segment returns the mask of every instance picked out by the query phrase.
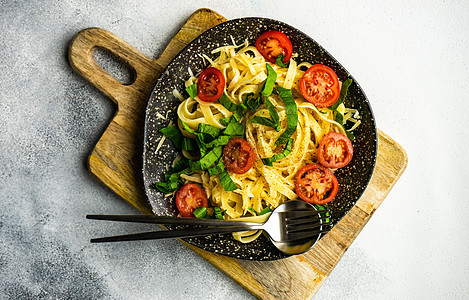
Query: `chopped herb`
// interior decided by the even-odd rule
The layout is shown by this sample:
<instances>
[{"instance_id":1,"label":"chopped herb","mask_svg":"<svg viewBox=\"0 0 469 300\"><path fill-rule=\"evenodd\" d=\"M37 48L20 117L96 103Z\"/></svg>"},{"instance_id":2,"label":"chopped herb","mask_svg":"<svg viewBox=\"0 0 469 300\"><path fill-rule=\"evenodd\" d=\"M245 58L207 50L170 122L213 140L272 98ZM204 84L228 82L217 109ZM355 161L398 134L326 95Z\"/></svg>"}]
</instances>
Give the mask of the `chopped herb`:
<instances>
[{"instance_id":1,"label":"chopped herb","mask_svg":"<svg viewBox=\"0 0 469 300\"><path fill-rule=\"evenodd\" d=\"M264 117L260 116L254 116L251 120L250 122L253 123L255 123L267 126L274 128L276 128L276 124L269 118Z\"/></svg>"},{"instance_id":2,"label":"chopped herb","mask_svg":"<svg viewBox=\"0 0 469 300\"><path fill-rule=\"evenodd\" d=\"M272 212L271 208L267 206L267 207L262 210L259 214L259 215L263 215L267 213Z\"/></svg>"},{"instance_id":3,"label":"chopped herb","mask_svg":"<svg viewBox=\"0 0 469 300\"><path fill-rule=\"evenodd\" d=\"M261 94L266 98L270 96L271 95L274 88L274 85L277 78L277 74L273 68L267 63L266 64L267 74L267 78L264 83L261 89Z\"/></svg>"},{"instance_id":4,"label":"chopped herb","mask_svg":"<svg viewBox=\"0 0 469 300\"><path fill-rule=\"evenodd\" d=\"M268 109L273 122L274 122L275 126L274 128L277 132L280 130L279 117L277 110L267 97L264 102Z\"/></svg>"},{"instance_id":5,"label":"chopped herb","mask_svg":"<svg viewBox=\"0 0 469 300\"><path fill-rule=\"evenodd\" d=\"M201 141L202 142L206 143L210 142L219 136L221 129L218 128L204 123L199 123L197 136Z\"/></svg>"},{"instance_id":6,"label":"chopped herb","mask_svg":"<svg viewBox=\"0 0 469 300\"><path fill-rule=\"evenodd\" d=\"M183 125L184 129L190 133L195 134L193 135L197 135L197 131L190 128L185 122L181 120L181 122Z\"/></svg>"},{"instance_id":7,"label":"chopped herb","mask_svg":"<svg viewBox=\"0 0 469 300\"><path fill-rule=\"evenodd\" d=\"M254 112L257 110L261 103L261 97L254 97L255 94L253 93L248 93L245 97L243 102L247 108Z\"/></svg>"},{"instance_id":8,"label":"chopped herb","mask_svg":"<svg viewBox=\"0 0 469 300\"><path fill-rule=\"evenodd\" d=\"M230 122L233 119L230 117L226 117L228 118L220 118L219 121L222 125L227 126Z\"/></svg>"},{"instance_id":9,"label":"chopped herb","mask_svg":"<svg viewBox=\"0 0 469 300\"><path fill-rule=\"evenodd\" d=\"M218 100L228 111L233 112L237 110L238 109L238 105L232 102L231 101L226 94L227 93L223 93L223 94Z\"/></svg>"},{"instance_id":10,"label":"chopped herb","mask_svg":"<svg viewBox=\"0 0 469 300\"><path fill-rule=\"evenodd\" d=\"M344 102L348 92L349 87L352 83L353 82L351 78L348 78L343 82L338 100L332 105L328 107L331 110L336 112L335 119L335 121L342 125L347 137L352 141L355 139L354 135L344 127L343 120L343 115L337 110L340 105Z\"/></svg>"},{"instance_id":11,"label":"chopped herb","mask_svg":"<svg viewBox=\"0 0 469 300\"><path fill-rule=\"evenodd\" d=\"M170 193L174 191L178 188L180 174L186 174L190 172L189 165L189 160L183 158L176 163L174 167L165 173L165 182L156 182L155 187L162 192L166 194Z\"/></svg>"},{"instance_id":12,"label":"chopped herb","mask_svg":"<svg viewBox=\"0 0 469 300\"><path fill-rule=\"evenodd\" d=\"M222 134L229 136L244 136L245 130L244 125L241 123L229 123L225 129L223 130Z\"/></svg>"},{"instance_id":13,"label":"chopped herb","mask_svg":"<svg viewBox=\"0 0 469 300\"><path fill-rule=\"evenodd\" d=\"M335 121L342 125L343 125L343 116L340 112L336 111L336 114Z\"/></svg>"},{"instance_id":14,"label":"chopped herb","mask_svg":"<svg viewBox=\"0 0 469 300\"><path fill-rule=\"evenodd\" d=\"M323 205L314 204L315 208L319 210L323 210L328 209L328 205L327 204ZM330 217L330 213L328 212L324 212L326 213L320 213L320 215L322 218L326 217ZM331 221L329 220L331 219L327 218L324 221L327 223Z\"/></svg>"},{"instance_id":15,"label":"chopped herb","mask_svg":"<svg viewBox=\"0 0 469 300\"><path fill-rule=\"evenodd\" d=\"M221 146L217 146L211 150L203 157L198 161L201 169L205 170L209 168L216 163L221 156L222 155L223 147Z\"/></svg>"},{"instance_id":16,"label":"chopped herb","mask_svg":"<svg viewBox=\"0 0 469 300\"><path fill-rule=\"evenodd\" d=\"M239 189L238 188L234 182L232 180L228 172L229 171L224 170L223 172L219 174L219 176L220 182L223 187L225 190L226 191L233 191L237 189Z\"/></svg>"},{"instance_id":17,"label":"chopped herb","mask_svg":"<svg viewBox=\"0 0 469 300\"><path fill-rule=\"evenodd\" d=\"M247 108L246 107L244 104L240 104L242 105L239 105L237 110L234 113L231 118L232 118L232 123L235 122L239 122L242 118L243 115Z\"/></svg>"},{"instance_id":18,"label":"chopped herb","mask_svg":"<svg viewBox=\"0 0 469 300\"><path fill-rule=\"evenodd\" d=\"M223 217L226 212L227 211L222 211L220 208L215 206L214 208L213 206L214 212L214 217L217 219L224 220L224 217Z\"/></svg>"},{"instance_id":19,"label":"chopped herb","mask_svg":"<svg viewBox=\"0 0 469 300\"><path fill-rule=\"evenodd\" d=\"M219 102L229 111L234 113L233 114L230 118L226 118L220 119L221 123L226 126L228 123L235 122L239 122L241 119L247 107L243 104L238 105L232 102L231 101L225 93L224 93L220 99L219 98Z\"/></svg>"},{"instance_id":20,"label":"chopped herb","mask_svg":"<svg viewBox=\"0 0 469 300\"><path fill-rule=\"evenodd\" d=\"M348 140L352 141L356 138L355 137L351 132L344 128L344 132L345 130L346 136L350 139Z\"/></svg>"},{"instance_id":21,"label":"chopped herb","mask_svg":"<svg viewBox=\"0 0 469 300\"><path fill-rule=\"evenodd\" d=\"M188 161L189 167L189 169L192 171L197 171L202 170L202 168L200 162L201 161L196 161L190 160Z\"/></svg>"},{"instance_id":22,"label":"chopped herb","mask_svg":"<svg viewBox=\"0 0 469 300\"><path fill-rule=\"evenodd\" d=\"M342 85L339 97L336 102L332 105L328 107L330 109L334 111L336 111L339 105L343 103L347 95L348 89L352 82L352 80L353 79L349 78L345 80Z\"/></svg>"},{"instance_id":23,"label":"chopped herb","mask_svg":"<svg viewBox=\"0 0 469 300\"><path fill-rule=\"evenodd\" d=\"M222 158L221 160L220 158L216 165L212 167L207 170L210 176L213 176L222 173L225 169Z\"/></svg>"},{"instance_id":24,"label":"chopped herb","mask_svg":"<svg viewBox=\"0 0 469 300\"><path fill-rule=\"evenodd\" d=\"M194 99L197 95L197 83L195 83L189 86L185 89L187 93L188 93L190 97Z\"/></svg>"},{"instance_id":25,"label":"chopped herb","mask_svg":"<svg viewBox=\"0 0 469 300\"><path fill-rule=\"evenodd\" d=\"M241 120L244 113L247 108L243 103L239 105L236 104L232 102L231 101L226 94L223 94L223 95L219 100L222 105L228 110L234 114L230 117L226 118L222 118L219 120L222 125L226 126L231 123L235 123L240 121Z\"/></svg>"},{"instance_id":26,"label":"chopped herb","mask_svg":"<svg viewBox=\"0 0 469 300\"><path fill-rule=\"evenodd\" d=\"M283 60L284 56L282 52L281 54L277 56L276 60L276 64L281 67L285 68L289 66L289 62L285 63L283 63Z\"/></svg>"},{"instance_id":27,"label":"chopped herb","mask_svg":"<svg viewBox=\"0 0 469 300\"><path fill-rule=\"evenodd\" d=\"M284 103L286 112L287 122L287 127L286 129L277 140L274 145L285 144L288 140L295 131L296 131L298 122L298 111L296 103L293 97L291 89L287 89L280 87L276 87L280 97Z\"/></svg>"},{"instance_id":28,"label":"chopped herb","mask_svg":"<svg viewBox=\"0 0 469 300\"><path fill-rule=\"evenodd\" d=\"M271 117L270 119L265 117L259 116L255 116L251 119L250 123L256 123L274 128L277 132L280 130L279 116L277 111L274 105L266 98L265 98L264 102L268 109Z\"/></svg>"},{"instance_id":29,"label":"chopped herb","mask_svg":"<svg viewBox=\"0 0 469 300\"><path fill-rule=\"evenodd\" d=\"M180 172L188 168L189 166L189 162L187 158L183 157L174 164L174 167L169 170L165 173L165 180L168 180L172 174Z\"/></svg>"},{"instance_id":30,"label":"chopped herb","mask_svg":"<svg viewBox=\"0 0 469 300\"><path fill-rule=\"evenodd\" d=\"M254 213L254 215L256 215L257 217L258 214L256 210L255 210L251 207L250 207L247 209Z\"/></svg>"},{"instance_id":31,"label":"chopped herb","mask_svg":"<svg viewBox=\"0 0 469 300\"><path fill-rule=\"evenodd\" d=\"M207 214L207 208L202 206L195 209L193 213L196 218L205 218L205 217Z\"/></svg>"},{"instance_id":32,"label":"chopped herb","mask_svg":"<svg viewBox=\"0 0 469 300\"><path fill-rule=\"evenodd\" d=\"M192 151L197 150L197 146L195 140L188 138L184 137L181 132L177 127L177 126L172 125L160 129L159 131L165 136L173 143L176 148L181 149L188 150Z\"/></svg>"},{"instance_id":33,"label":"chopped herb","mask_svg":"<svg viewBox=\"0 0 469 300\"><path fill-rule=\"evenodd\" d=\"M172 125L160 129L159 131L165 136L172 141L174 145L178 148L182 148L180 146L182 143L183 136L179 129L176 126Z\"/></svg>"},{"instance_id":34,"label":"chopped herb","mask_svg":"<svg viewBox=\"0 0 469 300\"><path fill-rule=\"evenodd\" d=\"M289 138L283 151L282 153L276 154L269 158L263 158L262 160L264 164L265 165L269 166L273 166L273 162L277 161L284 158L289 155L292 150L293 139L291 138Z\"/></svg>"},{"instance_id":35,"label":"chopped herb","mask_svg":"<svg viewBox=\"0 0 469 300\"><path fill-rule=\"evenodd\" d=\"M226 145L231 138L231 136L225 135L221 135L216 138L216 139L205 145L208 148L212 148L218 146L222 146Z\"/></svg>"}]
</instances>

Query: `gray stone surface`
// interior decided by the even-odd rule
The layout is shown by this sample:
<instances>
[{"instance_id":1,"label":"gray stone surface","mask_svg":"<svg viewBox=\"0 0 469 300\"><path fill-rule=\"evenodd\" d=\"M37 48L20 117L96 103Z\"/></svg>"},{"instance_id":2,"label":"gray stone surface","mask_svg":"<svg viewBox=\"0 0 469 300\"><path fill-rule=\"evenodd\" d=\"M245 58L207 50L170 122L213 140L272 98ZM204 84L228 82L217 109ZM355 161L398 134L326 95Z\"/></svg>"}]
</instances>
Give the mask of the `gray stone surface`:
<instances>
[{"instance_id":1,"label":"gray stone surface","mask_svg":"<svg viewBox=\"0 0 469 300\"><path fill-rule=\"evenodd\" d=\"M371 100L378 126L404 146L410 157L409 168L317 294L316 299L419 299L469 298L468 192L469 160L466 151L469 141L465 131L469 109L466 95L469 88L467 67L469 63L468 3L422 2L397 1L379 6L374 3L342 1L324 3L272 1L202 1L198 2L133 0L101 1L0 1L0 299L251 299L251 295L221 272L175 240L89 245L89 237L145 230L150 226L85 220L88 213L131 214L137 212L93 177L86 168L87 156L115 112L114 104L71 70L67 60L67 47L73 36L82 29L95 26L110 30L150 57L156 58L191 13L202 6L212 8L229 18L248 16L265 16L286 22L309 34L328 50L355 76ZM103 58L103 64L112 65Z\"/></svg>"}]
</instances>

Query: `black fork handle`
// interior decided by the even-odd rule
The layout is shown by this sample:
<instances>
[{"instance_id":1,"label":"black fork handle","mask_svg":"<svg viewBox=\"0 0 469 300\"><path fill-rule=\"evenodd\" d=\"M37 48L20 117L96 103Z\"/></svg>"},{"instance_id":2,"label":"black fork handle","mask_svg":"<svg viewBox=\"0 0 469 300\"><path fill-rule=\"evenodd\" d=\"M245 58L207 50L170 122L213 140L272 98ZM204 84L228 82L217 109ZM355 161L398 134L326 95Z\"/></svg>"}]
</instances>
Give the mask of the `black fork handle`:
<instances>
[{"instance_id":1,"label":"black fork handle","mask_svg":"<svg viewBox=\"0 0 469 300\"><path fill-rule=\"evenodd\" d=\"M128 222L143 223L164 224L168 225L172 224L175 225L198 226L217 226L228 227L232 226L236 227L243 226L256 226L262 223L249 222L233 221L228 221L212 219L187 218L179 217L161 216L139 215L87 215L86 218L89 219L99 220Z\"/></svg>"},{"instance_id":2,"label":"black fork handle","mask_svg":"<svg viewBox=\"0 0 469 300\"><path fill-rule=\"evenodd\" d=\"M233 226L229 227L219 227L197 228L193 228L178 230L165 230L149 232L133 234L114 236L99 238L91 239L90 241L91 243L114 242L126 241L147 240L157 239L172 238L184 238L217 234L229 233L236 232L261 229L257 226L240 226L236 227Z\"/></svg>"}]
</instances>

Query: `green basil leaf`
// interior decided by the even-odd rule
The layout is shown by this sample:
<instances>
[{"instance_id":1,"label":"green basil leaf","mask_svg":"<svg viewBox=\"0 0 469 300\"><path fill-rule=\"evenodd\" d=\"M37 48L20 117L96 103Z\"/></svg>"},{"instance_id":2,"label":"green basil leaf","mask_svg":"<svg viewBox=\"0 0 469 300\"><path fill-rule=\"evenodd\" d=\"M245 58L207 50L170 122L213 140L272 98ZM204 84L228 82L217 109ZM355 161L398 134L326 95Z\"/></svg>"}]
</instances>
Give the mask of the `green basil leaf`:
<instances>
[{"instance_id":1,"label":"green basil leaf","mask_svg":"<svg viewBox=\"0 0 469 300\"><path fill-rule=\"evenodd\" d=\"M346 135L349 139L351 141L353 141L355 138L355 136L349 131L344 128Z\"/></svg>"},{"instance_id":2,"label":"green basil leaf","mask_svg":"<svg viewBox=\"0 0 469 300\"><path fill-rule=\"evenodd\" d=\"M266 64L267 74L267 78L264 83L261 89L261 94L266 98L270 96L271 95L274 88L274 85L277 78L277 74L273 68L267 63Z\"/></svg>"},{"instance_id":3,"label":"green basil leaf","mask_svg":"<svg viewBox=\"0 0 469 300\"><path fill-rule=\"evenodd\" d=\"M223 118L219 119L220 123L225 126L226 126L230 123L232 119L231 117L226 117L228 118Z\"/></svg>"},{"instance_id":4,"label":"green basil leaf","mask_svg":"<svg viewBox=\"0 0 469 300\"><path fill-rule=\"evenodd\" d=\"M254 116L251 120L250 122L252 123L256 123L267 126L274 128L276 127L276 124L269 118L264 117L260 116Z\"/></svg>"},{"instance_id":5,"label":"green basil leaf","mask_svg":"<svg viewBox=\"0 0 469 300\"><path fill-rule=\"evenodd\" d=\"M201 166L200 161L196 161L190 160L188 162L189 165L189 169L192 171L197 171L202 170Z\"/></svg>"},{"instance_id":6,"label":"green basil leaf","mask_svg":"<svg viewBox=\"0 0 469 300\"><path fill-rule=\"evenodd\" d=\"M286 112L287 122L287 126L286 130L282 133L275 143L275 145L283 144L287 143L288 140L295 131L296 131L298 123L298 111L296 103L293 97L291 89L286 89L282 87L276 87L280 97L284 103Z\"/></svg>"},{"instance_id":7,"label":"green basil leaf","mask_svg":"<svg viewBox=\"0 0 469 300\"><path fill-rule=\"evenodd\" d=\"M202 142L206 143L210 142L216 138L220 135L221 129L218 128L204 123L199 123L197 136Z\"/></svg>"},{"instance_id":8,"label":"green basil leaf","mask_svg":"<svg viewBox=\"0 0 469 300\"><path fill-rule=\"evenodd\" d=\"M267 207L262 210L259 214L259 215L263 215L267 213L272 212L271 208L267 206Z\"/></svg>"},{"instance_id":9,"label":"green basil leaf","mask_svg":"<svg viewBox=\"0 0 469 300\"><path fill-rule=\"evenodd\" d=\"M224 217L223 217L226 211L222 211L220 207L215 206L214 208L213 206L214 212L214 217L217 219L224 220Z\"/></svg>"},{"instance_id":10,"label":"green basil leaf","mask_svg":"<svg viewBox=\"0 0 469 300\"><path fill-rule=\"evenodd\" d=\"M198 139L197 138L198 150L199 148L200 157L204 157L207 153L209 149L205 146L205 143L201 141Z\"/></svg>"},{"instance_id":11,"label":"green basil leaf","mask_svg":"<svg viewBox=\"0 0 469 300\"><path fill-rule=\"evenodd\" d=\"M244 136L245 130L244 125L241 123L229 123L222 133L225 135L232 137L233 136Z\"/></svg>"},{"instance_id":12,"label":"green basil leaf","mask_svg":"<svg viewBox=\"0 0 469 300\"><path fill-rule=\"evenodd\" d=\"M227 144L231 138L231 136L225 135L221 135L216 138L216 139L205 145L205 147L209 148L213 148L219 146L223 146Z\"/></svg>"},{"instance_id":13,"label":"green basil leaf","mask_svg":"<svg viewBox=\"0 0 469 300\"><path fill-rule=\"evenodd\" d=\"M173 143L176 148L186 150L192 151L196 151L198 149L196 141L193 139L188 138L183 136L179 129L177 128L178 127L173 125L163 128L160 129L160 132L168 138Z\"/></svg>"},{"instance_id":14,"label":"green basil leaf","mask_svg":"<svg viewBox=\"0 0 469 300\"><path fill-rule=\"evenodd\" d=\"M185 158L183 158L176 163L175 166L165 173L165 182L156 182L155 187L162 192L166 194L175 191L178 187L179 180L180 174L186 174L190 173L189 164L190 161Z\"/></svg>"},{"instance_id":15,"label":"green basil leaf","mask_svg":"<svg viewBox=\"0 0 469 300\"><path fill-rule=\"evenodd\" d=\"M165 173L165 181L168 181L171 175L182 171L186 171L189 166L189 161L187 158L183 157L175 163L174 167L173 167Z\"/></svg>"},{"instance_id":16,"label":"green basil leaf","mask_svg":"<svg viewBox=\"0 0 469 300\"><path fill-rule=\"evenodd\" d=\"M196 218L205 218L205 217L207 214L207 208L202 206L201 206L196 209L195 209L193 213Z\"/></svg>"},{"instance_id":17,"label":"green basil leaf","mask_svg":"<svg viewBox=\"0 0 469 300\"><path fill-rule=\"evenodd\" d=\"M292 138L289 138L284 149L281 153L273 155L272 157L268 158L263 158L262 160L264 164L265 165L269 166L273 166L273 162L277 161L284 158L289 155L292 150L293 140Z\"/></svg>"},{"instance_id":18,"label":"green basil leaf","mask_svg":"<svg viewBox=\"0 0 469 300\"><path fill-rule=\"evenodd\" d=\"M197 151L198 149L198 145L196 141L196 140L190 138L184 137L183 140L181 147L181 149L191 151Z\"/></svg>"},{"instance_id":19,"label":"green basil leaf","mask_svg":"<svg viewBox=\"0 0 469 300\"><path fill-rule=\"evenodd\" d=\"M197 83L195 83L189 86L185 89L187 93L188 93L191 98L195 98L197 95Z\"/></svg>"},{"instance_id":20,"label":"green basil leaf","mask_svg":"<svg viewBox=\"0 0 469 300\"><path fill-rule=\"evenodd\" d=\"M273 128L278 132L280 130L279 117L277 110L273 104L267 99L269 98L265 98L264 102L267 107L273 122L275 125Z\"/></svg>"},{"instance_id":21,"label":"green basil leaf","mask_svg":"<svg viewBox=\"0 0 469 300\"><path fill-rule=\"evenodd\" d=\"M330 109L335 111L336 109L337 111L338 106L343 103L347 95L348 89L352 82L352 80L351 78L347 78L342 84L342 85L339 97L336 102L332 105L328 107Z\"/></svg>"},{"instance_id":22,"label":"green basil leaf","mask_svg":"<svg viewBox=\"0 0 469 300\"><path fill-rule=\"evenodd\" d=\"M212 167L207 170L210 176L213 176L222 173L225 169L222 158L221 160L220 158L216 165Z\"/></svg>"},{"instance_id":23,"label":"green basil leaf","mask_svg":"<svg viewBox=\"0 0 469 300\"><path fill-rule=\"evenodd\" d=\"M316 209L320 210L324 210L328 208L328 205L327 204L323 205L313 204L314 205ZM330 213L328 212L324 212L326 213L320 213L320 215L322 218L327 217L330 217ZM324 220L326 223L330 221L329 218L328 218Z\"/></svg>"},{"instance_id":24,"label":"green basil leaf","mask_svg":"<svg viewBox=\"0 0 469 300\"><path fill-rule=\"evenodd\" d=\"M171 125L173 126L168 126L160 129L159 131L174 144L176 148L181 149L184 137L180 131L177 127L178 126Z\"/></svg>"},{"instance_id":25,"label":"green basil leaf","mask_svg":"<svg viewBox=\"0 0 469 300\"><path fill-rule=\"evenodd\" d=\"M230 100L226 94L227 93L223 93L223 94L218 100L225 108L231 112L233 112L237 110L238 109L238 105L234 103Z\"/></svg>"},{"instance_id":26,"label":"green basil leaf","mask_svg":"<svg viewBox=\"0 0 469 300\"><path fill-rule=\"evenodd\" d=\"M198 161L201 169L206 170L216 163L221 156L222 155L223 147L221 146L217 146L211 150L204 156Z\"/></svg>"},{"instance_id":27,"label":"green basil leaf","mask_svg":"<svg viewBox=\"0 0 469 300\"><path fill-rule=\"evenodd\" d=\"M255 215L257 216L258 215L257 211L256 211L251 207L249 207L248 210L252 211L254 214Z\"/></svg>"},{"instance_id":28,"label":"green basil leaf","mask_svg":"<svg viewBox=\"0 0 469 300\"><path fill-rule=\"evenodd\" d=\"M183 125L184 129L190 133L195 134L193 135L197 135L197 131L190 128L185 122L181 120L181 122Z\"/></svg>"},{"instance_id":29,"label":"green basil leaf","mask_svg":"<svg viewBox=\"0 0 469 300\"><path fill-rule=\"evenodd\" d=\"M342 125L343 125L343 116L340 112L336 111L336 114L335 121Z\"/></svg>"},{"instance_id":30,"label":"green basil leaf","mask_svg":"<svg viewBox=\"0 0 469 300\"><path fill-rule=\"evenodd\" d=\"M171 189L168 183L164 182L156 182L155 185L156 188L160 191L165 194L169 194L173 192L174 190Z\"/></svg>"},{"instance_id":31,"label":"green basil leaf","mask_svg":"<svg viewBox=\"0 0 469 300\"><path fill-rule=\"evenodd\" d=\"M233 114L230 118L226 118L220 119L220 121L223 125L227 126L227 124L231 123L238 122L241 120L244 113L247 108L242 102L239 106L231 101L225 93L224 93L221 98L220 97L219 101L225 108L231 112L233 112Z\"/></svg>"},{"instance_id":32,"label":"green basil leaf","mask_svg":"<svg viewBox=\"0 0 469 300\"><path fill-rule=\"evenodd\" d=\"M245 97L243 102L246 106L249 109L254 112L256 111L261 104L261 97L254 97L255 94L253 93L248 93Z\"/></svg>"},{"instance_id":33,"label":"green basil leaf","mask_svg":"<svg viewBox=\"0 0 469 300\"><path fill-rule=\"evenodd\" d=\"M251 119L250 123L256 123L274 128L277 132L280 130L279 116L277 111L274 105L267 99L269 98L265 98L264 102L268 110L271 117L271 119L265 117L259 116L255 116Z\"/></svg>"},{"instance_id":34,"label":"green basil leaf","mask_svg":"<svg viewBox=\"0 0 469 300\"><path fill-rule=\"evenodd\" d=\"M283 60L284 56L282 52L281 54L277 56L276 60L276 64L281 67L284 67L285 68L289 66L289 62L285 63L283 63Z\"/></svg>"},{"instance_id":35,"label":"green basil leaf","mask_svg":"<svg viewBox=\"0 0 469 300\"><path fill-rule=\"evenodd\" d=\"M224 170L223 172L219 174L219 176L220 182L223 187L225 190L226 191L232 191L238 189L238 188L234 182L232 180L228 172L229 171Z\"/></svg>"}]
</instances>

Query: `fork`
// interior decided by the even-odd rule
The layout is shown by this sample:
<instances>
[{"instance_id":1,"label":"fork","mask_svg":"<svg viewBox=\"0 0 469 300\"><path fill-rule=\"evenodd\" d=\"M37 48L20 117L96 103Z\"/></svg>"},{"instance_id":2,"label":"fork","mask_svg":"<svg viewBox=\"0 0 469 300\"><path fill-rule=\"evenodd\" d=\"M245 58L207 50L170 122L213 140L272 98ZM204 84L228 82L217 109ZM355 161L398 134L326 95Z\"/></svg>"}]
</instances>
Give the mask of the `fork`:
<instances>
[{"instance_id":1,"label":"fork","mask_svg":"<svg viewBox=\"0 0 469 300\"><path fill-rule=\"evenodd\" d=\"M225 221L209 219L199 219L161 216L97 215L86 215L88 219L164 224L178 224L192 227L175 230L163 230L133 234L122 235L91 239L91 243L126 241L144 240L168 238L183 238L236 232L252 230L264 230L268 235L273 244L281 251L288 254L298 254L307 251L318 239L321 234L325 234L331 229L329 221L330 217L326 215L330 210L318 210L312 205L303 201L297 200L292 200L278 206L271 214L265 223L261 223L238 221Z\"/></svg>"}]
</instances>

